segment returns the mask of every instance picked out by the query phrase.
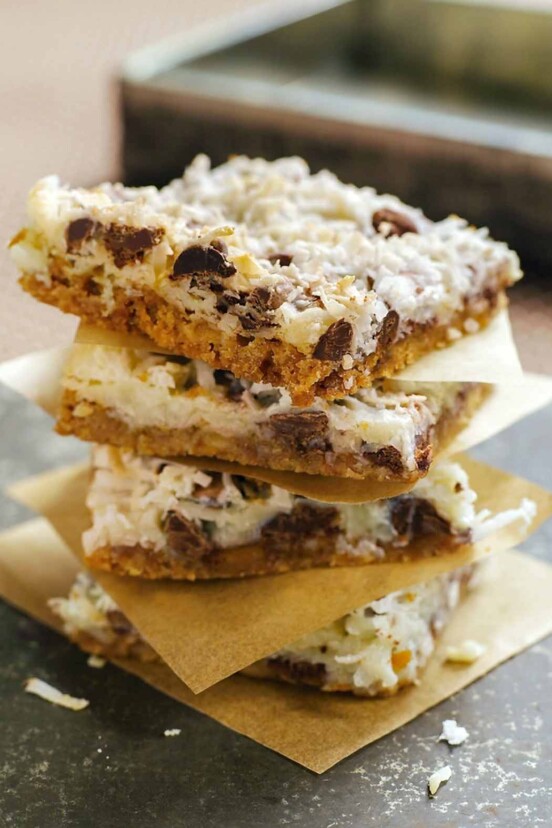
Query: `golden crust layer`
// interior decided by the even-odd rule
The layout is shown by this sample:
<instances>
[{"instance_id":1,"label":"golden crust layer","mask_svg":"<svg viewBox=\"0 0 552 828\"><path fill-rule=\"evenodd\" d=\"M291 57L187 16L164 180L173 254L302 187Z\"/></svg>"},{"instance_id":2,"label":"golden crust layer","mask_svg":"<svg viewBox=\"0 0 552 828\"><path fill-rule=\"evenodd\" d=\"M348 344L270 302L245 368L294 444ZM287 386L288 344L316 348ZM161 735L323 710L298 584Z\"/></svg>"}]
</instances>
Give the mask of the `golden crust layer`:
<instances>
[{"instance_id":1,"label":"golden crust layer","mask_svg":"<svg viewBox=\"0 0 552 828\"><path fill-rule=\"evenodd\" d=\"M373 383L376 378L391 376L435 348L449 344L448 332L451 327L461 329L465 319L474 319L483 328L499 307L505 305L504 283L488 290L470 302L445 325L414 325L409 335L390 346L379 347L373 354L355 362L350 370L344 370L340 363L312 358L288 343L273 339L225 333L205 320L179 310L150 289L144 289L140 295L130 295L118 287L114 292L114 310L107 315L99 298L86 290L92 275L79 277L64 273L63 262L55 262L52 267L50 287L30 274L24 274L20 281L24 289L39 300L76 315L89 324L121 332L144 334L160 347L174 353L200 359L215 368L231 370L236 376L288 389L296 405L310 405L316 395L328 399L341 398Z\"/></svg>"},{"instance_id":2,"label":"golden crust layer","mask_svg":"<svg viewBox=\"0 0 552 828\"><path fill-rule=\"evenodd\" d=\"M85 401L90 411L84 416L75 416L74 409L80 401L72 391L64 391L55 431L63 435L73 435L86 441L132 449L136 454L164 457L191 455L202 457L216 457L244 465L265 466L275 469L295 472L362 479L391 480L414 482L426 474L437 451L444 448L467 423L488 392L487 386L480 384L469 384L460 391L453 406L444 413L432 431L420 443L416 452L417 470L398 470L396 463L387 464L381 454L377 463L364 456L351 453L335 454L319 450L298 454L290 443L271 440L263 441L260 436L233 441L206 427L198 428L166 429L148 426L134 430L112 411L96 403Z\"/></svg>"},{"instance_id":3,"label":"golden crust layer","mask_svg":"<svg viewBox=\"0 0 552 828\"><path fill-rule=\"evenodd\" d=\"M297 539L286 551L268 549L260 544L209 551L203 555L199 554L194 558L166 550L158 551L138 545L130 547L100 547L85 556L88 567L123 575L127 575L149 579L201 580L281 574L286 572L319 567L355 566L374 563L376 558L367 553L337 553L334 536ZM386 561L401 561L444 554L465 545L465 541L452 535L439 534L420 537L403 547L382 545Z\"/></svg>"}]
</instances>

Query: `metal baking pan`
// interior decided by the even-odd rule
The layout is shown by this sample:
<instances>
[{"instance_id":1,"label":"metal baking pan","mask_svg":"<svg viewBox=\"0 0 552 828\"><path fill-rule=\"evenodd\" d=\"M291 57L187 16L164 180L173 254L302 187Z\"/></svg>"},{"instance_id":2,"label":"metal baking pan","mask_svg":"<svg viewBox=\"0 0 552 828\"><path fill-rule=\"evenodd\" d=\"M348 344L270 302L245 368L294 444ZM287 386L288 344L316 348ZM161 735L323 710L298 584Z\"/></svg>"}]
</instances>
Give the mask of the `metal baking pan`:
<instances>
[{"instance_id":1,"label":"metal baking pan","mask_svg":"<svg viewBox=\"0 0 552 828\"><path fill-rule=\"evenodd\" d=\"M196 153L207 152L217 164L234 152L271 158L291 154L303 155L315 170L327 166L345 180L397 194L437 218L456 211L518 248L527 269L545 274L552 261L552 14L539 2L507 0L349 0L299 3L293 10L242 14L129 56L121 78L124 177L128 184L163 183L178 175Z\"/></svg>"}]
</instances>

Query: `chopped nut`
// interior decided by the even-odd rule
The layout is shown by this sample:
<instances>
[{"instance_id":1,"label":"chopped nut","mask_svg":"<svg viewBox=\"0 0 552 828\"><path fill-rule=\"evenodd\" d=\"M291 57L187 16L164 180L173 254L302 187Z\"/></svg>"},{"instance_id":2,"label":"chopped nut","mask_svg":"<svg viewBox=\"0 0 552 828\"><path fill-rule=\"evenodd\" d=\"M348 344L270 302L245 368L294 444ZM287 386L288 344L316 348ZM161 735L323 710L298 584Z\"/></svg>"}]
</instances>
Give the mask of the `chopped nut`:
<instances>
[{"instance_id":1,"label":"chopped nut","mask_svg":"<svg viewBox=\"0 0 552 828\"><path fill-rule=\"evenodd\" d=\"M445 660L460 663L472 663L476 660L486 651L486 647L477 641L468 639L455 646L450 646L446 648Z\"/></svg>"},{"instance_id":2,"label":"chopped nut","mask_svg":"<svg viewBox=\"0 0 552 828\"><path fill-rule=\"evenodd\" d=\"M463 326L466 333L471 334L477 333L479 331L480 327L479 323L475 319L469 318L464 321Z\"/></svg>"},{"instance_id":3,"label":"chopped nut","mask_svg":"<svg viewBox=\"0 0 552 828\"><path fill-rule=\"evenodd\" d=\"M450 779L452 772L450 766L445 766L431 774L428 780L428 788L430 797L434 796L442 784Z\"/></svg>"},{"instance_id":4,"label":"chopped nut","mask_svg":"<svg viewBox=\"0 0 552 828\"><path fill-rule=\"evenodd\" d=\"M385 236L401 236L406 233L418 233L417 228L414 222L408 216L391 209L385 208L377 211L373 214L372 223L375 230Z\"/></svg>"},{"instance_id":5,"label":"chopped nut","mask_svg":"<svg viewBox=\"0 0 552 828\"><path fill-rule=\"evenodd\" d=\"M85 699L73 697L58 690L42 680L33 677L27 680L25 686L25 691L38 696L44 700L56 705L75 711L79 711L84 709L89 706L89 701Z\"/></svg>"}]
</instances>

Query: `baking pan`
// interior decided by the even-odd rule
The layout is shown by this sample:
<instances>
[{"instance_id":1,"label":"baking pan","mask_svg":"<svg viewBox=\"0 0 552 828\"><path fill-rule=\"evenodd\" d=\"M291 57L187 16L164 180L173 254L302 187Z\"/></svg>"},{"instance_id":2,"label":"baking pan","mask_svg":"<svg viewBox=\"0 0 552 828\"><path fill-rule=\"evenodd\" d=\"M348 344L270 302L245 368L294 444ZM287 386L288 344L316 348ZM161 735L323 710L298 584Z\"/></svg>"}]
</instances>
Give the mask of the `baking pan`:
<instances>
[{"instance_id":1,"label":"baking pan","mask_svg":"<svg viewBox=\"0 0 552 828\"><path fill-rule=\"evenodd\" d=\"M529 271L546 275L552 262L552 48L552 15L541 2L407 0L298 3L294 9L245 13L129 56L120 79L123 126L123 174L127 184L163 183L178 175L196 153L205 152L218 164L233 152L275 158L289 153L304 156L315 170L328 166L344 180L397 194L437 218L456 211L474 223L490 226L492 233L516 247Z\"/></svg>"}]
</instances>

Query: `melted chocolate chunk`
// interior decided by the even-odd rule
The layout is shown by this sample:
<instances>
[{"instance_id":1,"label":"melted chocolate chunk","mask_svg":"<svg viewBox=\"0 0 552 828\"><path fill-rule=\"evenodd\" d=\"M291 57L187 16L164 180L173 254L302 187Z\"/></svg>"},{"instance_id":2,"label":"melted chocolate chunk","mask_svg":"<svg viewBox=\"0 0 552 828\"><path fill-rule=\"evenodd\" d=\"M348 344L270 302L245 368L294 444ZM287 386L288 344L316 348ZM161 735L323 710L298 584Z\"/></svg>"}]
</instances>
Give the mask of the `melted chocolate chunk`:
<instances>
[{"instance_id":1,"label":"melted chocolate chunk","mask_svg":"<svg viewBox=\"0 0 552 828\"><path fill-rule=\"evenodd\" d=\"M245 330L258 330L265 327L275 327L275 323L272 320L274 310L281 306L284 300L282 296L274 290L262 286L254 288L249 294L244 294L245 304L245 313L239 315L242 326Z\"/></svg>"},{"instance_id":2,"label":"melted chocolate chunk","mask_svg":"<svg viewBox=\"0 0 552 828\"><path fill-rule=\"evenodd\" d=\"M391 236L396 235L401 236L406 233L418 233L417 228L414 222L407 216L394 210L385 208L377 211L373 214L372 223L375 230L382 233L386 236ZM381 226L386 224L386 228Z\"/></svg>"},{"instance_id":3,"label":"melted chocolate chunk","mask_svg":"<svg viewBox=\"0 0 552 828\"><path fill-rule=\"evenodd\" d=\"M235 266L227 260L222 245L214 243L208 246L194 245L182 251L176 260L170 279L175 280L194 274L205 273L215 274L223 278L231 277L237 272Z\"/></svg>"},{"instance_id":4,"label":"melted chocolate chunk","mask_svg":"<svg viewBox=\"0 0 552 828\"><path fill-rule=\"evenodd\" d=\"M319 411L291 411L293 412L275 414L270 417L269 424L275 436L299 454L305 454L311 451L330 451L330 444L328 438L328 419L326 413Z\"/></svg>"},{"instance_id":5,"label":"melted chocolate chunk","mask_svg":"<svg viewBox=\"0 0 552 828\"><path fill-rule=\"evenodd\" d=\"M304 661L293 661L281 658L272 658L268 660L268 665L275 670L279 677L303 684L309 684L317 686L324 684L326 677L326 669L324 664L318 663L312 663Z\"/></svg>"},{"instance_id":6,"label":"melted chocolate chunk","mask_svg":"<svg viewBox=\"0 0 552 828\"><path fill-rule=\"evenodd\" d=\"M95 221L88 217L84 217L70 222L65 231L66 246L69 253L76 253L85 241L87 241L93 237L98 226Z\"/></svg>"},{"instance_id":7,"label":"melted chocolate chunk","mask_svg":"<svg viewBox=\"0 0 552 828\"><path fill-rule=\"evenodd\" d=\"M433 505L426 499L409 496L398 498L391 503L391 521L394 528L400 537L407 541L423 535L452 534L451 525L446 519L440 516Z\"/></svg>"},{"instance_id":8,"label":"melted chocolate chunk","mask_svg":"<svg viewBox=\"0 0 552 828\"><path fill-rule=\"evenodd\" d=\"M139 262L143 261L145 253L159 243L165 233L161 228L145 227L140 228L112 223L102 228L101 235L105 246L113 256L114 262L117 267L122 267L132 262Z\"/></svg>"},{"instance_id":9,"label":"melted chocolate chunk","mask_svg":"<svg viewBox=\"0 0 552 828\"><path fill-rule=\"evenodd\" d=\"M341 319L333 323L321 337L315 347L312 358L320 360L337 361L350 352L353 338L353 329L351 324L345 320Z\"/></svg>"},{"instance_id":10,"label":"melted chocolate chunk","mask_svg":"<svg viewBox=\"0 0 552 828\"><path fill-rule=\"evenodd\" d=\"M167 545L172 551L198 558L214 549L214 546L195 523L182 517L171 511L166 514L163 523L163 530L165 533L167 541Z\"/></svg>"},{"instance_id":11,"label":"melted chocolate chunk","mask_svg":"<svg viewBox=\"0 0 552 828\"><path fill-rule=\"evenodd\" d=\"M269 261L274 264L278 263L281 267L288 266L292 263L293 258L290 254L282 253L276 253L278 254L273 254L268 257Z\"/></svg>"},{"instance_id":12,"label":"melted chocolate chunk","mask_svg":"<svg viewBox=\"0 0 552 828\"><path fill-rule=\"evenodd\" d=\"M364 455L372 461L375 465L385 467L397 474L401 474L403 470L402 456L399 450L392 446L385 446L375 452L370 452L364 451Z\"/></svg>"},{"instance_id":13,"label":"melted chocolate chunk","mask_svg":"<svg viewBox=\"0 0 552 828\"><path fill-rule=\"evenodd\" d=\"M397 334L399 323L399 316L397 312L393 310L389 310L382 322L380 329L377 335L378 345L380 349L386 348L394 342Z\"/></svg>"},{"instance_id":14,"label":"melted chocolate chunk","mask_svg":"<svg viewBox=\"0 0 552 828\"><path fill-rule=\"evenodd\" d=\"M333 534L339 531L338 521L339 513L334 507L315 507L305 503L299 502L293 508L292 512L288 514L278 514L262 527L261 534L263 540L277 544L285 538L289 539L290 535L294 539L301 537L323 534Z\"/></svg>"}]
</instances>

